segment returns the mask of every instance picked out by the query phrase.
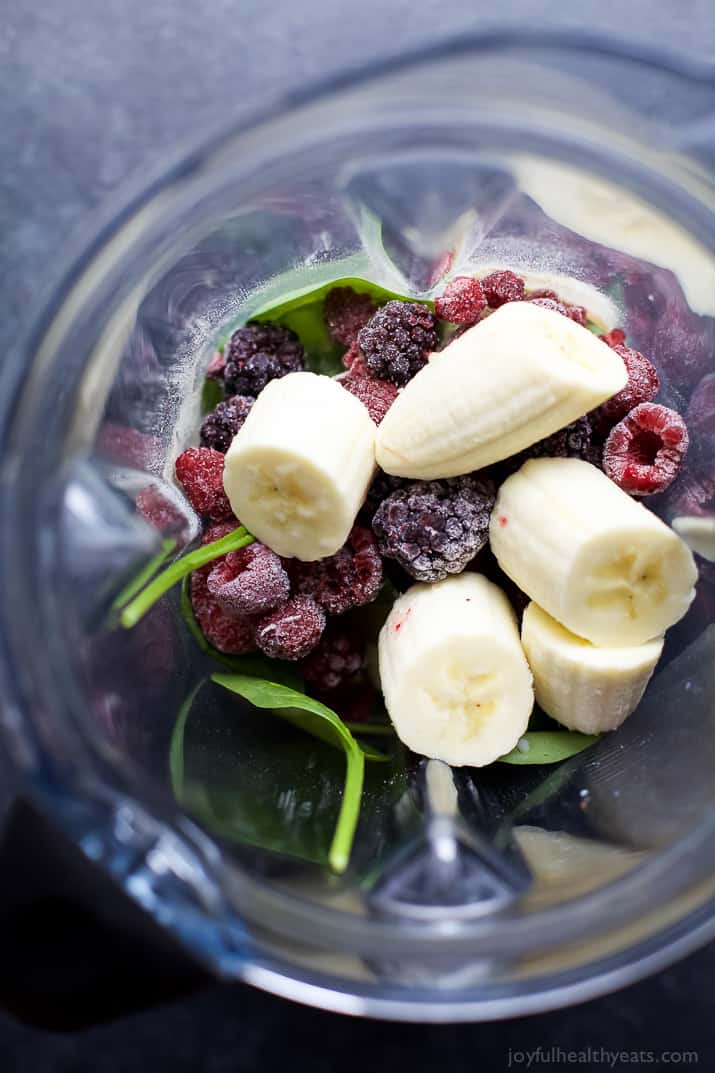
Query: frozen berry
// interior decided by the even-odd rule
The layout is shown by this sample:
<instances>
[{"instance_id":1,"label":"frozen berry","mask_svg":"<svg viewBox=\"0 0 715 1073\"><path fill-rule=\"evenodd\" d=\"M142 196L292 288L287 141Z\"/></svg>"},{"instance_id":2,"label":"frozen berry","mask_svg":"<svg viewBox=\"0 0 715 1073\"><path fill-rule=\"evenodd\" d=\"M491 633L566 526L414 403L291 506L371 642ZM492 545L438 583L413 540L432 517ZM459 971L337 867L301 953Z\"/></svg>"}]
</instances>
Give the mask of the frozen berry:
<instances>
[{"instance_id":1,"label":"frozen berry","mask_svg":"<svg viewBox=\"0 0 715 1073\"><path fill-rule=\"evenodd\" d=\"M265 545L256 542L237 551L229 553L214 565L208 576L207 587L219 604L227 610L242 614L262 614L275 608L287 600L290 593L290 581L279 556Z\"/></svg>"},{"instance_id":2,"label":"frozen berry","mask_svg":"<svg viewBox=\"0 0 715 1073\"><path fill-rule=\"evenodd\" d=\"M480 314L487 304L480 282L476 277L464 276L458 276L451 280L447 285L442 295L435 300L435 313L441 319L459 325L473 325L478 319Z\"/></svg>"},{"instance_id":3,"label":"frozen berry","mask_svg":"<svg viewBox=\"0 0 715 1073\"><path fill-rule=\"evenodd\" d=\"M605 472L620 488L632 495L643 496L661 492L670 486L678 474L688 447L688 432L684 420L677 412L658 404L644 403L634 408L619 424L613 428L606 442L603 455Z\"/></svg>"},{"instance_id":4,"label":"frozen berry","mask_svg":"<svg viewBox=\"0 0 715 1073\"><path fill-rule=\"evenodd\" d=\"M364 649L354 634L341 628L341 624L330 623L319 643L306 659L302 669L304 679L320 692L327 692L337 689L359 673L364 665Z\"/></svg>"},{"instance_id":5,"label":"frozen berry","mask_svg":"<svg viewBox=\"0 0 715 1073\"><path fill-rule=\"evenodd\" d=\"M378 310L358 335L358 344L366 359L369 371L374 376L400 386L406 383L426 364L429 353L437 348L438 340L435 317L424 304L392 300Z\"/></svg>"},{"instance_id":6,"label":"frozen berry","mask_svg":"<svg viewBox=\"0 0 715 1073\"><path fill-rule=\"evenodd\" d=\"M530 303L555 311L567 317L582 326L585 326L587 319L587 312L585 307L567 304L558 299L547 297L529 298Z\"/></svg>"},{"instance_id":7,"label":"frozen berry","mask_svg":"<svg viewBox=\"0 0 715 1073\"><path fill-rule=\"evenodd\" d=\"M490 308L495 309L509 302L522 301L525 296L525 286L523 278L508 270L499 270L491 273L482 279L481 283L484 296Z\"/></svg>"},{"instance_id":8,"label":"frozen berry","mask_svg":"<svg viewBox=\"0 0 715 1073\"><path fill-rule=\"evenodd\" d=\"M398 392L396 387L387 381L360 375L352 372L339 377L339 382L343 388L359 399L365 406L374 424L379 425L397 396Z\"/></svg>"},{"instance_id":9,"label":"frozen berry","mask_svg":"<svg viewBox=\"0 0 715 1073\"><path fill-rule=\"evenodd\" d=\"M136 496L135 503L138 513L162 534L180 537L189 528L187 516L182 513L176 505L157 485L151 484L142 489Z\"/></svg>"},{"instance_id":10,"label":"frozen berry","mask_svg":"<svg viewBox=\"0 0 715 1073\"><path fill-rule=\"evenodd\" d=\"M628 380L624 388L593 411L591 415L595 427L605 435L610 429L637 405L651 401L659 391L660 383L657 371L649 359L639 352L622 344L616 344L613 348L623 361L628 374Z\"/></svg>"},{"instance_id":11,"label":"frozen berry","mask_svg":"<svg viewBox=\"0 0 715 1073\"><path fill-rule=\"evenodd\" d=\"M342 358L342 363L345 369L358 375L369 376L370 374L365 358L360 349L357 342L353 342Z\"/></svg>"},{"instance_id":12,"label":"frozen berry","mask_svg":"<svg viewBox=\"0 0 715 1073\"><path fill-rule=\"evenodd\" d=\"M176 476L196 512L209 518L213 521L227 521L234 516L223 488L223 473L224 457L221 453L210 448L199 447L186 449L177 459L175 467Z\"/></svg>"},{"instance_id":13,"label":"frozen berry","mask_svg":"<svg viewBox=\"0 0 715 1073\"><path fill-rule=\"evenodd\" d=\"M715 452L715 372L705 376L699 383L694 391L687 409L686 418L690 432L703 454L711 458Z\"/></svg>"},{"instance_id":14,"label":"frozen berry","mask_svg":"<svg viewBox=\"0 0 715 1073\"><path fill-rule=\"evenodd\" d=\"M197 623L208 642L220 651L229 654L244 654L255 650L255 619L226 611L208 590L208 576L213 567L213 563L193 572L190 579L190 593L192 606Z\"/></svg>"},{"instance_id":15,"label":"frozen berry","mask_svg":"<svg viewBox=\"0 0 715 1073\"><path fill-rule=\"evenodd\" d=\"M304 350L296 334L291 330L279 324L266 322L249 324L234 332L226 348L226 363L224 377L227 390L232 394L256 397L269 381L303 369L305 365Z\"/></svg>"},{"instance_id":16,"label":"frozen berry","mask_svg":"<svg viewBox=\"0 0 715 1073\"><path fill-rule=\"evenodd\" d=\"M407 482L405 478L390 475L378 469L368 490L365 502L361 511L361 516L371 523L375 513L382 502L394 491L405 486Z\"/></svg>"},{"instance_id":17,"label":"frozen berry","mask_svg":"<svg viewBox=\"0 0 715 1073\"><path fill-rule=\"evenodd\" d=\"M206 372L206 377L218 381L219 383L223 382L226 362L226 356L224 350L217 350L212 357Z\"/></svg>"},{"instance_id":18,"label":"frozen berry","mask_svg":"<svg viewBox=\"0 0 715 1073\"><path fill-rule=\"evenodd\" d=\"M300 595L293 597L259 620L256 632L256 644L268 657L289 660L298 660L307 655L318 643L325 627L325 612L310 596Z\"/></svg>"},{"instance_id":19,"label":"frozen berry","mask_svg":"<svg viewBox=\"0 0 715 1073\"><path fill-rule=\"evenodd\" d=\"M670 489L666 498L666 507L667 513L670 518L680 515L687 515L704 516L713 513L715 501L715 475L710 475L688 469L681 474L678 481Z\"/></svg>"},{"instance_id":20,"label":"frozen berry","mask_svg":"<svg viewBox=\"0 0 715 1073\"><path fill-rule=\"evenodd\" d=\"M599 335L599 339L604 342L609 346L613 348L624 344L626 336L624 331L620 328L613 328L607 333Z\"/></svg>"},{"instance_id":21,"label":"frozen berry","mask_svg":"<svg viewBox=\"0 0 715 1073\"><path fill-rule=\"evenodd\" d=\"M212 543L222 538L235 530L240 523L237 519L233 518L231 522L221 522L208 526L202 534L201 543L204 544Z\"/></svg>"},{"instance_id":22,"label":"frozen berry","mask_svg":"<svg viewBox=\"0 0 715 1073\"><path fill-rule=\"evenodd\" d=\"M296 560L291 563L290 573L296 591L311 596L331 615L339 615L354 607L370 603L376 598L383 581L382 563L373 534L370 530L360 526L354 526L344 547L332 556L314 562L306 563Z\"/></svg>"},{"instance_id":23,"label":"frozen berry","mask_svg":"<svg viewBox=\"0 0 715 1073\"><path fill-rule=\"evenodd\" d=\"M554 291L550 289L539 289L535 290L529 291L528 296L528 301L533 301L539 299L545 299L559 302L561 301L558 294Z\"/></svg>"},{"instance_id":24,"label":"frozen berry","mask_svg":"<svg viewBox=\"0 0 715 1073\"><path fill-rule=\"evenodd\" d=\"M236 395L223 402L218 403L214 410L206 416L201 426L200 437L202 446L211 448L225 454L230 446L233 438L243 425L255 400L253 396L244 396Z\"/></svg>"},{"instance_id":25,"label":"frozen berry","mask_svg":"<svg viewBox=\"0 0 715 1073\"><path fill-rule=\"evenodd\" d=\"M376 307L369 295L359 293L348 287L338 287L329 291L325 300L323 316L329 333L334 341L345 346L350 347L355 343L358 333L368 322L376 311Z\"/></svg>"},{"instance_id":26,"label":"frozen berry","mask_svg":"<svg viewBox=\"0 0 715 1073\"><path fill-rule=\"evenodd\" d=\"M420 481L414 482L388 496L378 509L373 520L373 527L381 554L394 559L417 580L431 582L442 580L450 574L459 573L487 542L490 515L495 499L495 488L492 480L471 476L465 476L438 481Z\"/></svg>"}]
</instances>

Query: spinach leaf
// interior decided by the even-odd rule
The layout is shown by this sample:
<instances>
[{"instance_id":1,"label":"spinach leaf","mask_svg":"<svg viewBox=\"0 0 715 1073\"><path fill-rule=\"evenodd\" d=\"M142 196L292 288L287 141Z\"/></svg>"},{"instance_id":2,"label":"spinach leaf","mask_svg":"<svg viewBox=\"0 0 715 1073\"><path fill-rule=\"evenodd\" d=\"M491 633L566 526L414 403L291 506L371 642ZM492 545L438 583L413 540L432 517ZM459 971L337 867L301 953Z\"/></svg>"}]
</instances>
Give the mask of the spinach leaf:
<instances>
[{"instance_id":1,"label":"spinach leaf","mask_svg":"<svg viewBox=\"0 0 715 1073\"><path fill-rule=\"evenodd\" d=\"M372 749L361 746L334 711L316 700L280 684L243 675L213 674L212 681L237 694L260 708L268 709L320 740L344 751L346 764L345 780L341 806L328 858L331 868L337 872L343 872L347 867L359 814L364 775L364 763L366 756L371 759L386 759L383 755Z\"/></svg>"},{"instance_id":2,"label":"spinach leaf","mask_svg":"<svg viewBox=\"0 0 715 1073\"><path fill-rule=\"evenodd\" d=\"M224 394L221 385L214 379L207 377L203 383L201 395L201 414L205 415L213 411L216 407L224 398Z\"/></svg>"},{"instance_id":3,"label":"spinach leaf","mask_svg":"<svg viewBox=\"0 0 715 1073\"><path fill-rule=\"evenodd\" d=\"M520 765L533 765L558 763L586 749L600 739L598 735L587 735L570 731L533 731L525 734L521 740L528 743L528 749L522 750L518 746L509 753L499 758L499 762Z\"/></svg>"}]
</instances>

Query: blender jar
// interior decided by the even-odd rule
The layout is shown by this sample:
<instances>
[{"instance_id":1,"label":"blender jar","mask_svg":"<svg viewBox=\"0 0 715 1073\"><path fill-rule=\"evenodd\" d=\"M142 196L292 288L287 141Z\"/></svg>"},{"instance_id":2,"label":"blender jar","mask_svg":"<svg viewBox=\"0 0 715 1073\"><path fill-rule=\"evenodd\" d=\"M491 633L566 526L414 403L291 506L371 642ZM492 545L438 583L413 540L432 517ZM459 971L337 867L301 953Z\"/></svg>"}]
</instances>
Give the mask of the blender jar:
<instances>
[{"instance_id":1,"label":"blender jar","mask_svg":"<svg viewBox=\"0 0 715 1073\"><path fill-rule=\"evenodd\" d=\"M118 629L111 609L123 585L169 541L176 552L197 537L197 521L171 478L176 454L196 438L204 374L218 341L278 297L345 277L361 277L415 298L436 294L449 276L492 266L515 268L539 286L559 278L565 299L588 293L591 310L651 357L662 375L661 399L686 413L688 401L715 367L715 77L712 70L598 41L491 36L401 61L266 110L186 153L115 211L68 268L21 349L2 371L2 620L3 748L12 792L29 797L140 905L215 971L302 1001L347 1012L417 1020L486 1019L567 1003L628 982L704 941L715 932L715 837L714 795L715 572L704 560L694 608L668 635L665 655L640 707L621 729L558 767L431 768L398 750L390 764L370 766L351 864L344 876L331 875L324 855L340 799L342 759L337 752L205 682L208 662L187 631L172 593L130 632ZM701 475L715 471L714 443L699 429L689 455ZM651 504L667 519L673 507L665 500Z\"/></svg>"}]
</instances>

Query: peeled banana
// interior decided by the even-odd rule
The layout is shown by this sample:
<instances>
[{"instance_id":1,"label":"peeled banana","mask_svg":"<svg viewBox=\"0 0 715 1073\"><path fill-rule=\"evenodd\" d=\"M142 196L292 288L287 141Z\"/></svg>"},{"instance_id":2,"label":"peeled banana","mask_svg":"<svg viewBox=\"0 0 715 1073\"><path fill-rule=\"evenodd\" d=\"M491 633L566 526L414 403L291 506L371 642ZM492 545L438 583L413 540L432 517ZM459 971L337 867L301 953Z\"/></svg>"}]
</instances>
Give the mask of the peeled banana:
<instances>
[{"instance_id":1,"label":"peeled banana","mask_svg":"<svg viewBox=\"0 0 715 1073\"><path fill-rule=\"evenodd\" d=\"M662 652L664 638L660 637L641 645L625 647L597 647L570 632L532 601L525 611L522 623L522 644L533 675L536 701L547 714L568 728L590 734L614 730L634 711L641 699Z\"/></svg>"},{"instance_id":2,"label":"peeled banana","mask_svg":"<svg viewBox=\"0 0 715 1073\"><path fill-rule=\"evenodd\" d=\"M526 729L533 704L532 678L521 645L513 611L502 591L480 574L467 572L434 584L416 584L397 599L379 635L379 675L388 712L400 739L415 752L455 765L485 766L514 748Z\"/></svg>"},{"instance_id":3,"label":"peeled banana","mask_svg":"<svg viewBox=\"0 0 715 1073\"><path fill-rule=\"evenodd\" d=\"M694 596L697 572L692 554L686 544L654 514L628 496L594 466L578 459L532 458L501 485L490 521L490 545L502 569L515 583L563 626L600 647L639 645L662 634L685 614Z\"/></svg>"},{"instance_id":4,"label":"peeled banana","mask_svg":"<svg viewBox=\"0 0 715 1073\"><path fill-rule=\"evenodd\" d=\"M374 442L376 429L363 404L332 379L308 372L297 372L269 382L255 402L245 422L233 440L225 458L224 487L234 513L256 538L281 555L311 561L332 555L345 543L375 471Z\"/></svg>"},{"instance_id":5,"label":"peeled banana","mask_svg":"<svg viewBox=\"0 0 715 1073\"><path fill-rule=\"evenodd\" d=\"M507 303L433 356L425 367L406 385L378 427L376 446L377 462L388 474L426 479L463 475L512 455L563 427L618 392L627 383L627 372L619 355L585 328L553 310L524 302Z\"/></svg>"}]
</instances>

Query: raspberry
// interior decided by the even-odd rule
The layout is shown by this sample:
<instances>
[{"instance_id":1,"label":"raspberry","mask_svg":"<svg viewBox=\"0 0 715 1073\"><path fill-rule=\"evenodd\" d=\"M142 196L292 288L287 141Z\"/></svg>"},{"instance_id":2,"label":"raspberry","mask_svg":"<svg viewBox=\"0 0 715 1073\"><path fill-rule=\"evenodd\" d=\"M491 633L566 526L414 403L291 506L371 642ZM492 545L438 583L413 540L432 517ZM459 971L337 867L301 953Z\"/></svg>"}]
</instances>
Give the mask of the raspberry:
<instances>
[{"instance_id":1,"label":"raspberry","mask_svg":"<svg viewBox=\"0 0 715 1073\"><path fill-rule=\"evenodd\" d=\"M340 377L339 382L343 388L359 399L364 405L374 423L378 426L397 397L398 391L394 385L386 381L351 372Z\"/></svg>"},{"instance_id":2,"label":"raspberry","mask_svg":"<svg viewBox=\"0 0 715 1073\"><path fill-rule=\"evenodd\" d=\"M509 302L525 300L525 286L523 278L508 270L494 271L481 280L483 293L490 308L495 309Z\"/></svg>"},{"instance_id":3,"label":"raspberry","mask_svg":"<svg viewBox=\"0 0 715 1073\"><path fill-rule=\"evenodd\" d=\"M337 689L359 673L364 665L364 655L363 648L354 634L338 627L335 623L331 623L316 647L307 658L302 669L305 681L321 692L326 692Z\"/></svg>"},{"instance_id":4,"label":"raspberry","mask_svg":"<svg viewBox=\"0 0 715 1073\"><path fill-rule=\"evenodd\" d=\"M224 377L227 390L232 394L256 397L269 381L303 369L305 365L304 350L296 334L282 325L267 322L249 324L234 332L226 348L226 361Z\"/></svg>"},{"instance_id":5,"label":"raspberry","mask_svg":"<svg viewBox=\"0 0 715 1073\"><path fill-rule=\"evenodd\" d=\"M223 402L218 403L214 410L206 416L201 426L200 435L201 445L215 450L225 454L230 446L233 438L243 425L255 401L255 397L236 395Z\"/></svg>"},{"instance_id":6,"label":"raspberry","mask_svg":"<svg viewBox=\"0 0 715 1073\"><path fill-rule=\"evenodd\" d=\"M587 312L584 306L580 306L567 304L556 298L546 297L531 297L529 300L531 304L535 304L541 307L553 310L562 314L582 326L585 326L587 319Z\"/></svg>"},{"instance_id":7,"label":"raspberry","mask_svg":"<svg viewBox=\"0 0 715 1073\"><path fill-rule=\"evenodd\" d=\"M225 352L217 350L212 357L206 372L206 377L222 383L224 378L226 359Z\"/></svg>"},{"instance_id":8,"label":"raspberry","mask_svg":"<svg viewBox=\"0 0 715 1073\"><path fill-rule=\"evenodd\" d=\"M711 457L715 451L715 372L705 376L699 383L694 391L687 409L686 418L690 431L702 452Z\"/></svg>"},{"instance_id":9,"label":"raspberry","mask_svg":"<svg viewBox=\"0 0 715 1073\"><path fill-rule=\"evenodd\" d=\"M254 543L237 551L229 553L213 565L207 580L208 591L225 610L244 615L263 614L277 607L288 599L290 592L290 581L279 556L263 544Z\"/></svg>"},{"instance_id":10,"label":"raspberry","mask_svg":"<svg viewBox=\"0 0 715 1073\"><path fill-rule=\"evenodd\" d=\"M344 367L349 371L362 376L368 376L370 375L365 358L359 348L357 342L353 342L341 359Z\"/></svg>"},{"instance_id":11,"label":"raspberry","mask_svg":"<svg viewBox=\"0 0 715 1073\"><path fill-rule=\"evenodd\" d=\"M135 504L138 513L143 517L160 532L165 535L180 536L188 527L187 518L178 508L162 491L157 485L151 484L144 488L136 495Z\"/></svg>"},{"instance_id":12,"label":"raspberry","mask_svg":"<svg viewBox=\"0 0 715 1073\"><path fill-rule=\"evenodd\" d=\"M214 564L213 563L193 572L190 578L190 593L192 606L196 620L207 641L220 651L229 654L244 654L255 650L255 619L226 611L209 591L207 581Z\"/></svg>"},{"instance_id":13,"label":"raspberry","mask_svg":"<svg viewBox=\"0 0 715 1073\"><path fill-rule=\"evenodd\" d=\"M268 657L289 660L298 660L307 655L318 643L325 627L325 612L310 596L299 595L289 599L279 607L260 619L256 632L256 644Z\"/></svg>"},{"instance_id":14,"label":"raspberry","mask_svg":"<svg viewBox=\"0 0 715 1073\"><path fill-rule=\"evenodd\" d=\"M438 338L435 319L428 307L422 304L392 300L378 310L358 335L358 344L366 359L369 372L377 378L387 380L398 386L405 384L426 364L429 353L437 348Z\"/></svg>"},{"instance_id":15,"label":"raspberry","mask_svg":"<svg viewBox=\"0 0 715 1073\"><path fill-rule=\"evenodd\" d=\"M334 341L350 348L355 343L360 329L366 325L376 311L376 307L369 295L358 293L349 287L338 287L329 291L325 300L323 315L328 332Z\"/></svg>"},{"instance_id":16,"label":"raspberry","mask_svg":"<svg viewBox=\"0 0 715 1073\"><path fill-rule=\"evenodd\" d=\"M435 313L441 319L459 325L473 325L487 304L480 282L476 277L458 276L451 280L440 297L435 300Z\"/></svg>"},{"instance_id":17,"label":"raspberry","mask_svg":"<svg viewBox=\"0 0 715 1073\"><path fill-rule=\"evenodd\" d=\"M291 565L291 577L297 592L310 596L331 615L339 615L354 607L370 603L376 598L383 581L382 564L372 532L362 526L354 526L344 547L332 556L315 562L305 563L295 560Z\"/></svg>"},{"instance_id":18,"label":"raspberry","mask_svg":"<svg viewBox=\"0 0 715 1073\"><path fill-rule=\"evenodd\" d=\"M389 475L379 468L367 492L366 499L361 512L363 517L371 523L375 513L382 502L393 492L402 487L407 483L405 478Z\"/></svg>"},{"instance_id":19,"label":"raspberry","mask_svg":"<svg viewBox=\"0 0 715 1073\"><path fill-rule=\"evenodd\" d=\"M562 304L558 294L554 291L549 289L537 289L529 292L528 298L529 302L538 299L544 299L558 302Z\"/></svg>"},{"instance_id":20,"label":"raspberry","mask_svg":"<svg viewBox=\"0 0 715 1073\"><path fill-rule=\"evenodd\" d=\"M192 506L197 513L207 516L213 521L227 521L234 516L223 488L223 473L224 457L221 453L210 448L199 447L186 449L177 459L175 466L176 477L181 484Z\"/></svg>"},{"instance_id":21,"label":"raspberry","mask_svg":"<svg viewBox=\"0 0 715 1073\"><path fill-rule=\"evenodd\" d=\"M608 431L637 405L651 401L659 391L660 383L657 371L648 358L639 352L622 344L616 344L613 348L623 361L628 373L628 381L622 390L590 413L594 424L604 435Z\"/></svg>"},{"instance_id":22,"label":"raspberry","mask_svg":"<svg viewBox=\"0 0 715 1073\"><path fill-rule=\"evenodd\" d=\"M609 346L613 348L624 344L626 336L624 331L619 328L613 328L608 332L599 336L599 338Z\"/></svg>"},{"instance_id":23,"label":"raspberry","mask_svg":"<svg viewBox=\"0 0 715 1073\"><path fill-rule=\"evenodd\" d=\"M204 530L201 540L202 545L214 542L234 531L236 527L241 524L235 518L230 522L222 522L211 525Z\"/></svg>"},{"instance_id":24,"label":"raspberry","mask_svg":"<svg viewBox=\"0 0 715 1073\"><path fill-rule=\"evenodd\" d=\"M492 480L471 476L465 476L438 481L416 481L393 493L381 504L372 522L381 554L394 559L410 574L419 581L434 582L444 579L448 574L459 573L487 542L489 519L495 500L495 488Z\"/></svg>"},{"instance_id":25,"label":"raspberry","mask_svg":"<svg viewBox=\"0 0 715 1073\"><path fill-rule=\"evenodd\" d=\"M689 436L684 420L677 412L659 404L643 403L636 407L611 431L604 448L604 468L607 475L622 489L632 495L643 496L661 492L670 486L680 470L688 446Z\"/></svg>"}]
</instances>

